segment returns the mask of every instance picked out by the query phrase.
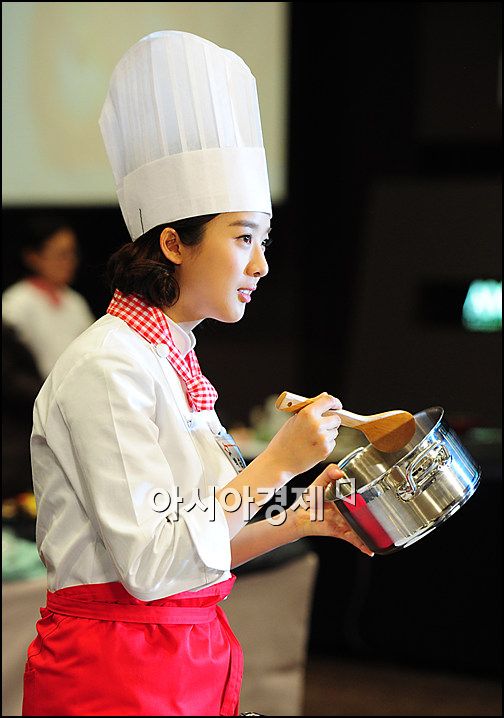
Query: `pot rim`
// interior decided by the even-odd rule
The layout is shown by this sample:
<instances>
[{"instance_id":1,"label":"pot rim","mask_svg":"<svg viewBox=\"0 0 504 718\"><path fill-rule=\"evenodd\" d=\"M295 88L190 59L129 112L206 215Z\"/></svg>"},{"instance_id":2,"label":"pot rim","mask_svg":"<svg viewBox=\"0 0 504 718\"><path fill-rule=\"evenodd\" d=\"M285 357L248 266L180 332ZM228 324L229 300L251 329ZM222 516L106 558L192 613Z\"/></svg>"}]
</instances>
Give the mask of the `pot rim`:
<instances>
[{"instance_id":1,"label":"pot rim","mask_svg":"<svg viewBox=\"0 0 504 718\"><path fill-rule=\"evenodd\" d=\"M385 470L382 474L360 488L355 492L360 494L372 488L384 479L390 471L404 463L408 463L413 457L413 456L430 436L437 430L443 420L445 412L443 406L435 405L414 414L415 419L422 414L432 411L438 410L440 413L438 420L419 442L406 454ZM339 467L346 473L346 464L341 465L347 457L351 457L358 450L354 450L339 462L337 462ZM369 443L363 447L357 456L361 456L364 451L373 444ZM356 456L349 459L349 464ZM382 454L386 454L386 452L379 452Z\"/></svg>"}]
</instances>

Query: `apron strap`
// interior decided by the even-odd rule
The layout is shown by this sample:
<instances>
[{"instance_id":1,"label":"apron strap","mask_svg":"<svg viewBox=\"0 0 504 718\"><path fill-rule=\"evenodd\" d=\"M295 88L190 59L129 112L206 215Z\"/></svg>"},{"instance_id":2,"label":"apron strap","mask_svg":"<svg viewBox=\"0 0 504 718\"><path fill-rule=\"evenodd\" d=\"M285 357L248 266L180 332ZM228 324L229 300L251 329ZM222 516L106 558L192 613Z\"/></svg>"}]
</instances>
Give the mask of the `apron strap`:
<instances>
[{"instance_id":1,"label":"apron strap","mask_svg":"<svg viewBox=\"0 0 504 718\"><path fill-rule=\"evenodd\" d=\"M204 623L214 620L217 615L216 606L206 607L172 607L134 605L111 603L105 603L81 601L47 592L47 609L57 614L82 618L112 621L133 622L163 624L195 624Z\"/></svg>"}]
</instances>

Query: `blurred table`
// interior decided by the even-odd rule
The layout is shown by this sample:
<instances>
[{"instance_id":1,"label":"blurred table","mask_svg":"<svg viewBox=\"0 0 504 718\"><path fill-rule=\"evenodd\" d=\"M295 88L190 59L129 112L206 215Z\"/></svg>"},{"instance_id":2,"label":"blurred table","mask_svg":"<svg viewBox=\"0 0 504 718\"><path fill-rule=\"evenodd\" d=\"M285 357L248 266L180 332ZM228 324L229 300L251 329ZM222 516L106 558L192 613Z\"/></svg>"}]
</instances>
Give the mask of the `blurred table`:
<instances>
[{"instance_id":1,"label":"blurred table","mask_svg":"<svg viewBox=\"0 0 504 718\"><path fill-rule=\"evenodd\" d=\"M36 622L40 616L39 609L45 605L46 589L46 576L36 579L7 582L2 582L2 716L21 716L24 668L26 659L27 648L36 635L35 626Z\"/></svg>"}]
</instances>

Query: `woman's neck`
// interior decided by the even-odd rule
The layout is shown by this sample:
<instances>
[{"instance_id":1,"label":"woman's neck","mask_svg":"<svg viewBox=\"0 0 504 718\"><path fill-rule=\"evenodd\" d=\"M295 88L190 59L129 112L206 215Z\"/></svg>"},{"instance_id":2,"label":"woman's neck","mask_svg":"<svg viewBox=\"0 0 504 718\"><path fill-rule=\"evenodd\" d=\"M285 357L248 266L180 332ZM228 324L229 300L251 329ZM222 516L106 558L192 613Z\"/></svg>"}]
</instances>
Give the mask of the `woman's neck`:
<instances>
[{"instance_id":1,"label":"woman's neck","mask_svg":"<svg viewBox=\"0 0 504 718\"><path fill-rule=\"evenodd\" d=\"M167 315L171 320L182 327L186 331L191 331L203 320L199 319L196 320L192 319L185 315L185 313L179 310L175 307L169 307L168 309L162 308L163 313Z\"/></svg>"}]
</instances>

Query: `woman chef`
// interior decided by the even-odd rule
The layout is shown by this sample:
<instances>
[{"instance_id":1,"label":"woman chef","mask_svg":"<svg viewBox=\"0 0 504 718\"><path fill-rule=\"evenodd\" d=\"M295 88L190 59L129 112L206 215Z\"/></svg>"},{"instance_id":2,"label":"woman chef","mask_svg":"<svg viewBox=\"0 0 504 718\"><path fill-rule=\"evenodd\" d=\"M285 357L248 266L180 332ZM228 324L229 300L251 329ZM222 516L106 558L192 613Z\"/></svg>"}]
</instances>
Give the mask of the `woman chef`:
<instances>
[{"instance_id":1,"label":"woman chef","mask_svg":"<svg viewBox=\"0 0 504 718\"><path fill-rule=\"evenodd\" d=\"M213 408L217 393L201 372L194 351L193 328L207 316L224 322L238 322L260 280L268 271L264 253L270 227L271 209L255 82L246 64L236 55L194 35L169 30L144 37L125 54L114 71L99 123L116 180L120 205L133 242L116 252L110 266L115 292L107 313L65 350L36 399L32 440L32 467L38 507L37 543L48 572L47 604L37 624L37 636L28 649L23 715L237 715L242 671L242 652L218 603L228 595L234 582L230 568L303 535L318 533L342 537L369 553L335 509L328 506L323 521L310 521L310 509L289 510L281 526L265 521L245 525L268 489L272 492L325 458L333 448L340 419L324 413L341 402L326 394L288 420L261 455L240 471L239 457ZM315 482L323 485L340 475L333 465Z\"/></svg>"}]
</instances>

